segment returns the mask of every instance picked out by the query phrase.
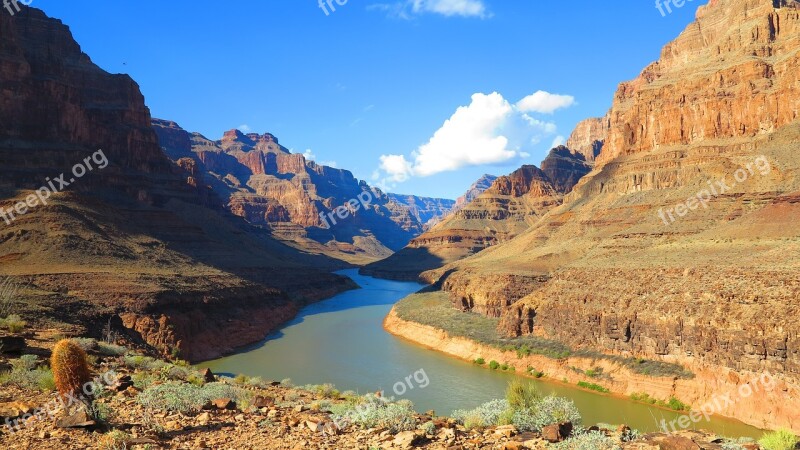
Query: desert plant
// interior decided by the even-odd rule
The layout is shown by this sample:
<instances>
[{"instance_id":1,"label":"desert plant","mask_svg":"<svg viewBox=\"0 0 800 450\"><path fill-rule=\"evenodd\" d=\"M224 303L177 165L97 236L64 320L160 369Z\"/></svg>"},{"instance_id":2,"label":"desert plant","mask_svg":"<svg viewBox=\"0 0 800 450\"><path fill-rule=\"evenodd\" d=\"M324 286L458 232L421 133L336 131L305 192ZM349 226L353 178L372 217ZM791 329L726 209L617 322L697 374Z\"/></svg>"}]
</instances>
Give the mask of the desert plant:
<instances>
[{"instance_id":1,"label":"desert plant","mask_svg":"<svg viewBox=\"0 0 800 450\"><path fill-rule=\"evenodd\" d=\"M410 431L416 428L415 412L411 401L403 400L395 403L389 402L384 399L370 395L362 397L361 403L354 405L349 405L345 408L336 408L333 418L336 423L351 423L364 429L373 428L382 428L387 429L392 433L397 433L403 431Z\"/></svg>"},{"instance_id":2,"label":"desert plant","mask_svg":"<svg viewBox=\"0 0 800 450\"><path fill-rule=\"evenodd\" d=\"M496 399L483 404L472 410L457 410L452 413L453 418L460 422L466 427L470 422L475 427L491 426L499 424L500 420L511 408L508 401L504 399Z\"/></svg>"},{"instance_id":3,"label":"desert plant","mask_svg":"<svg viewBox=\"0 0 800 450\"><path fill-rule=\"evenodd\" d=\"M767 433L757 442L766 450L793 450L800 441L796 435L790 431L785 429L783 429Z\"/></svg>"},{"instance_id":4,"label":"desert plant","mask_svg":"<svg viewBox=\"0 0 800 450\"><path fill-rule=\"evenodd\" d=\"M54 379L57 390L62 397L80 392L83 386L91 381L91 376L85 351L72 340L65 339L58 342L52 351L51 364Z\"/></svg>"},{"instance_id":5,"label":"desert plant","mask_svg":"<svg viewBox=\"0 0 800 450\"><path fill-rule=\"evenodd\" d=\"M34 355L23 355L19 358L11 361L12 370L0 373L0 385L14 385L24 389L38 389L44 392L51 392L54 388L53 373L46 367L38 367L38 358Z\"/></svg>"},{"instance_id":6,"label":"desert plant","mask_svg":"<svg viewBox=\"0 0 800 450\"><path fill-rule=\"evenodd\" d=\"M580 381L576 384L580 387L598 392L603 393L608 393L611 391L610 390L598 384L581 381Z\"/></svg>"},{"instance_id":7,"label":"desert plant","mask_svg":"<svg viewBox=\"0 0 800 450\"><path fill-rule=\"evenodd\" d=\"M220 398L229 398L239 404L246 403L252 395L250 392L222 383L210 383L201 387L190 384L180 383L166 383L148 387L138 395L138 402L147 409L171 411L186 413L200 410L209 401Z\"/></svg>"},{"instance_id":8,"label":"desert plant","mask_svg":"<svg viewBox=\"0 0 800 450\"><path fill-rule=\"evenodd\" d=\"M24 330L28 323L22 319L19 315L14 314L8 316L4 319L0 319L0 325L8 329L12 333L19 333Z\"/></svg>"},{"instance_id":9,"label":"desert plant","mask_svg":"<svg viewBox=\"0 0 800 450\"><path fill-rule=\"evenodd\" d=\"M117 345L112 343L102 342L97 342L97 349L99 353L105 356L122 356L127 352L127 348L123 346Z\"/></svg>"},{"instance_id":10,"label":"desert plant","mask_svg":"<svg viewBox=\"0 0 800 450\"><path fill-rule=\"evenodd\" d=\"M128 442L132 439L131 435L119 430L114 430L101 437L98 446L101 450L124 450L128 449Z\"/></svg>"},{"instance_id":11,"label":"desert plant","mask_svg":"<svg viewBox=\"0 0 800 450\"><path fill-rule=\"evenodd\" d=\"M94 350L98 347L98 343L96 339L90 338L72 338L72 341L80 347L87 352Z\"/></svg>"},{"instance_id":12,"label":"desert plant","mask_svg":"<svg viewBox=\"0 0 800 450\"><path fill-rule=\"evenodd\" d=\"M480 365L485 365L485 363L486 363L484 358L477 358L474 362L475 364Z\"/></svg>"},{"instance_id":13,"label":"desert plant","mask_svg":"<svg viewBox=\"0 0 800 450\"><path fill-rule=\"evenodd\" d=\"M528 382L524 382L520 379L513 379L509 384L506 391L506 399L513 410L533 409L541 399L541 396L536 386L532 383Z\"/></svg>"},{"instance_id":14,"label":"desert plant","mask_svg":"<svg viewBox=\"0 0 800 450\"><path fill-rule=\"evenodd\" d=\"M496 370L500 367L500 363L494 360L491 360L489 364L490 369L495 370Z\"/></svg>"},{"instance_id":15,"label":"desert plant","mask_svg":"<svg viewBox=\"0 0 800 450\"><path fill-rule=\"evenodd\" d=\"M551 446L550 448L558 450L619 450L621 447L611 438L602 433L593 431L580 433L560 443Z\"/></svg>"}]
</instances>

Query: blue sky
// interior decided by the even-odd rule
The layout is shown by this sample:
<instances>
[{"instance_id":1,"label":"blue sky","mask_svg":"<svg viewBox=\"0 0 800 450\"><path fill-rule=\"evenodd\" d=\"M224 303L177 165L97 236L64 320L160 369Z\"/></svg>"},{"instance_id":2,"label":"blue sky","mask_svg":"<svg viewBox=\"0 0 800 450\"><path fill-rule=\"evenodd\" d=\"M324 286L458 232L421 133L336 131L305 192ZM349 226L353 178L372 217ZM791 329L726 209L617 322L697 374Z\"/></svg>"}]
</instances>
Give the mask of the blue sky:
<instances>
[{"instance_id":1,"label":"blue sky","mask_svg":"<svg viewBox=\"0 0 800 450\"><path fill-rule=\"evenodd\" d=\"M455 198L483 173L506 174L525 164L539 164L559 136L568 136L577 121L606 113L619 82L635 77L646 65L658 58L661 47L679 34L693 19L699 0L662 15L651 0L616 2L565 2L529 0L351 0L324 12L316 0L242 0L235 2L173 0L168 2L34 0L32 5L67 23L83 49L98 65L112 73L129 73L140 85L154 117L173 120L186 129L217 140L225 130L244 126L254 132L271 132L296 153L310 151L318 162L331 162L374 184L380 184L395 192Z\"/></svg>"}]
</instances>

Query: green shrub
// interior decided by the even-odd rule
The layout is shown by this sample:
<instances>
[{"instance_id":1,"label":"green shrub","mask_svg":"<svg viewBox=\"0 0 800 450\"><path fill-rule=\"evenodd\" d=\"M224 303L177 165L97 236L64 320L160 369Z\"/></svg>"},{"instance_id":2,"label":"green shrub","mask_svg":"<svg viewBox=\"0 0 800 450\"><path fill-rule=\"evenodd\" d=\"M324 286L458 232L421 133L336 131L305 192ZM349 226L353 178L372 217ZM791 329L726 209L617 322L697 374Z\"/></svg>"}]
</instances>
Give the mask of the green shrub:
<instances>
[{"instance_id":1,"label":"green shrub","mask_svg":"<svg viewBox=\"0 0 800 450\"><path fill-rule=\"evenodd\" d=\"M91 338L72 338L72 341L80 347L87 352L94 350L98 347L98 340Z\"/></svg>"},{"instance_id":2,"label":"green shrub","mask_svg":"<svg viewBox=\"0 0 800 450\"><path fill-rule=\"evenodd\" d=\"M472 410L457 410L452 413L453 418L467 427L468 423L472 423L472 428L497 425L500 419L506 411L510 410L511 408L507 400L503 399L502 400L496 399L483 404Z\"/></svg>"},{"instance_id":3,"label":"green shrub","mask_svg":"<svg viewBox=\"0 0 800 450\"><path fill-rule=\"evenodd\" d=\"M690 411L691 407L672 396L666 404L668 408L678 411Z\"/></svg>"},{"instance_id":4,"label":"green shrub","mask_svg":"<svg viewBox=\"0 0 800 450\"><path fill-rule=\"evenodd\" d=\"M500 364L496 361L492 360L489 364L490 369L495 370L497 370L500 366Z\"/></svg>"},{"instance_id":5,"label":"green shrub","mask_svg":"<svg viewBox=\"0 0 800 450\"><path fill-rule=\"evenodd\" d=\"M581 415L571 400L565 398L553 396L549 396L544 398L537 404L535 408L516 411L513 419L513 423L518 430L525 431L539 432L544 426L567 421L572 422L574 426L579 427L582 421Z\"/></svg>"},{"instance_id":6,"label":"green shrub","mask_svg":"<svg viewBox=\"0 0 800 450\"><path fill-rule=\"evenodd\" d=\"M582 381L580 381L576 384L580 387L598 392L603 393L608 393L611 391L610 390L600 385L594 383L590 383Z\"/></svg>"},{"instance_id":7,"label":"green shrub","mask_svg":"<svg viewBox=\"0 0 800 450\"><path fill-rule=\"evenodd\" d=\"M470 413L461 420L466 430L473 430L473 429L485 427L487 425L483 421L480 416L474 413Z\"/></svg>"},{"instance_id":8,"label":"green shrub","mask_svg":"<svg viewBox=\"0 0 800 450\"><path fill-rule=\"evenodd\" d=\"M326 384L309 386L305 389L315 393L315 394L324 398L333 399L337 399L340 397L340 393L333 384L327 383Z\"/></svg>"},{"instance_id":9,"label":"green shrub","mask_svg":"<svg viewBox=\"0 0 800 450\"><path fill-rule=\"evenodd\" d=\"M38 389L44 392L52 392L55 388L55 383L52 371L46 367L38 367L38 358L34 355L22 355L21 357L10 361L12 370L0 373L0 385L13 385L23 389L34 390Z\"/></svg>"},{"instance_id":10,"label":"green shrub","mask_svg":"<svg viewBox=\"0 0 800 450\"><path fill-rule=\"evenodd\" d=\"M429 421L422 425L420 428L425 434L431 436L435 434L436 430L436 425L431 421Z\"/></svg>"},{"instance_id":11,"label":"green shrub","mask_svg":"<svg viewBox=\"0 0 800 450\"><path fill-rule=\"evenodd\" d=\"M337 405L333 412L333 419L336 423L345 425L352 424L364 429L375 428L383 428L388 430L392 433L397 433L403 431L411 431L416 429L415 411L411 402L406 400L402 400L398 402L389 402L385 398L368 395L361 398L357 404L351 404Z\"/></svg>"},{"instance_id":12,"label":"green shrub","mask_svg":"<svg viewBox=\"0 0 800 450\"><path fill-rule=\"evenodd\" d=\"M113 430L99 439L98 447L102 450L126 450L128 447L128 442L132 440L132 436L120 430Z\"/></svg>"},{"instance_id":13,"label":"green shrub","mask_svg":"<svg viewBox=\"0 0 800 450\"><path fill-rule=\"evenodd\" d=\"M785 429L783 429L767 433L757 442L766 450L793 450L800 441L796 435L790 431Z\"/></svg>"},{"instance_id":14,"label":"green shrub","mask_svg":"<svg viewBox=\"0 0 800 450\"><path fill-rule=\"evenodd\" d=\"M629 396L632 400L671 409L678 411L689 411L691 410L690 406L682 402L673 396L667 401L659 400L651 397L645 393L634 393Z\"/></svg>"},{"instance_id":15,"label":"green shrub","mask_svg":"<svg viewBox=\"0 0 800 450\"><path fill-rule=\"evenodd\" d=\"M579 433L562 442L550 446L549 448L556 450L618 450L622 448L611 438L600 432L590 431L589 432Z\"/></svg>"},{"instance_id":16,"label":"green shrub","mask_svg":"<svg viewBox=\"0 0 800 450\"><path fill-rule=\"evenodd\" d=\"M480 365L485 365L486 363L484 358L479 358L475 360L474 363Z\"/></svg>"},{"instance_id":17,"label":"green shrub","mask_svg":"<svg viewBox=\"0 0 800 450\"><path fill-rule=\"evenodd\" d=\"M118 345L112 343L102 342L97 342L97 348L100 354L107 356L121 356L127 353L128 349L126 347Z\"/></svg>"},{"instance_id":18,"label":"green shrub","mask_svg":"<svg viewBox=\"0 0 800 450\"><path fill-rule=\"evenodd\" d=\"M19 333L24 330L27 325L27 322L23 320L19 315L13 314L4 319L0 319L0 326L8 329L12 333Z\"/></svg>"},{"instance_id":19,"label":"green shrub","mask_svg":"<svg viewBox=\"0 0 800 450\"><path fill-rule=\"evenodd\" d=\"M532 382L524 382L520 379L514 379L509 384L506 391L506 399L510 406L510 408L516 411L524 409L533 409L540 402L542 397L537 388Z\"/></svg>"},{"instance_id":20,"label":"green shrub","mask_svg":"<svg viewBox=\"0 0 800 450\"><path fill-rule=\"evenodd\" d=\"M505 363L501 365L500 368L501 371L507 371L509 368L508 364Z\"/></svg>"},{"instance_id":21,"label":"green shrub","mask_svg":"<svg viewBox=\"0 0 800 450\"><path fill-rule=\"evenodd\" d=\"M186 413L200 410L209 401L221 398L229 398L240 404L248 402L252 394L247 391L222 383L210 383L201 387L190 384L178 383L167 383L149 387L139 394L138 402L147 409L156 410L161 410Z\"/></svg>"},{"instance_id":22,"label":"green shrub","mask_svg":"<svg viewBox=\"0 0 800 450\"><path fill-rule=\"evenodd\" d=\"M597 368L589 369L584 372L586 376L590 377L591 378L600 378L603 374L603 369L598 367Z\"/></svg>"}]
</instances>

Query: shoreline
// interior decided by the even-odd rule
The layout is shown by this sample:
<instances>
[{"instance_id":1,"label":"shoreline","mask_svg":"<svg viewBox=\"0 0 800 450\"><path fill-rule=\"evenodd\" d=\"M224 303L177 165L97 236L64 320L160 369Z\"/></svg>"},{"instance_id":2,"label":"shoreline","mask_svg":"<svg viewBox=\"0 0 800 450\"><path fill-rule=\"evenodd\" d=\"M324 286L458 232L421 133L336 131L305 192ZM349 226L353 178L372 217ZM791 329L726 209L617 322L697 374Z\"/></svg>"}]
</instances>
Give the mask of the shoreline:
<instances>
[{"instance_id":1,"label":"shoreline","mask_svg":"<svg viewBox=\"0 0 800 450\"><path fill-rule=\"evenodd\" d=\"M514 374L539 379L527 373L528 366L545 373L547 381L578 389L577 382L598 383L610 391L606 393L584 390L602 395L635 401L629 397L634 393L645 393L655 399L666 400L674 397L694 407L692 411L696 410L697 405L704 405L717 395L737 389L741 386L750 386L749 378L729 369L726 377L721 377L719 367L689 367L697 375L691 380L670 377L653 377L635 373L620 365L606 360L572 356L560 361L539 355L519 356L463 337L451 336L444 330L400 318L393 307L389 314L384 318L383 327L388 333L420 346L472 363L478 358L484 358L487 363L492 359L515 368ZM762 430L788 428L798 432L800 412L791 410L784 405L793 403L783 398L788 394L796 393L796 388L777 379L776 387L766 395L754 395L741 404L727 405L727 409L716 410L712 416L736 420ZM599 380L576 372L572 368L576 366L584 370L602 367L603 373L614 378ZM689 411L679 411L643 402L636 402L689 416Z\"/></svg>"}]
</instances>

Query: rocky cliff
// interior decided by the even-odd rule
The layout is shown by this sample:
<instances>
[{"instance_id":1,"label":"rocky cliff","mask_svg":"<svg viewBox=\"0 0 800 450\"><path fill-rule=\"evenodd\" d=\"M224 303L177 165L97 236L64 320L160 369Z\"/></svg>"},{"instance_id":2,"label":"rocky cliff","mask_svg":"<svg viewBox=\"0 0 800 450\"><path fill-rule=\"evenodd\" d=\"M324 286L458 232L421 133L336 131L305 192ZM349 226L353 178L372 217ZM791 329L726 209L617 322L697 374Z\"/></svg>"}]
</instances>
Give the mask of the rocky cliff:
<instances>
[{"instance_id":1,"label":"rocky cliff","mask_svg":"<svg viewBox=\"0 0 800 450\"><path fill-rule=\"evenodd\" d=\"M136 83L126 75L112 75L99 68L83 53L66 26L41 11L21 5L22 11L14 15L0 14L0 166L0 209L18 212L8 220L0 220L0 272L26 286L20 312L26 319L46 323L57 320L96 333L108 321L134 339L165 353L173 352L187 359L209 358L259 339L289 317L306 301L316 300L352 287L350 281L324 272L337 263L300 253L212 205L220 201L206 190L192 161L185 135L177 135L167 144L176 149L177 165L164 156L150 122L150 113ZM47 195L41 186L55 186L60 192ZM82 177L74 168L78 163L88 170ZM62 174L64 182L50 183Z\"/></svg>"},{"instance_id":2,"label":"rocky cliff","mask_svg":"<svg viewBox=\"0 0 800 450\"><path fill-rule=\"evenodd\" d=\"M553 208L518 237L485 250L475 256L422 275L450 293L456 307L502 318L500 329L509 335L532 334L556 339L572 347L679 363L698 373L729 373L730 380L766 371L777 374L786 385L769 403L796 406L768 410L753 400L723 413L759 426L795 426L793 412L800 403L800 329L792 320L800 298L800 229L796 226L800 217L800 123L797 112L800 105L800 3L796 1L752 0L715 0L699 8L696 21L663 50L661 59L647 67L637 79L620 85L608 115L596 128L608 126L607 137L592 172L580 180L560 206ZM574 144L590 150L592 127L585 124ZM716 393L721 384L708 383L706 394Z\"/></svg>"},{"instance_id":3,"label":"rocky cliff","mask_svg":"<svg viewBox=\"0 0 800 450\"><path fill-rule=\"evenodd\" d=\"M411 195L407 195L387 193L388 197L397 204L402 205L409 209L419 223L423 224L426 228L430 228L451 212L457 203L452 200L436 198L423 197Z\"/></svg>"},{"instance_id":4,"label":"rocky cliff","mask_svg":"<svg viewBox=\"0 0 800 450\"><path fill-rule=\"evenodd\" d=\"M456 210L461 209L470 203L476 198L492 186L494 182L498 177L493 175L485 174L474 183L470 187L465 194L459 197L456 201L455 208Z\"/></svg>"},{"instance_id":5,"label":"rocky cliff","mask_svg":"<svg viewBox=\"0 0 800 450\"><path fill-rule=\"evenodd\" d=\"M251 224L262 227L277 238L301 250L330 256L350 263L361 264L385 257L404 246L422 232L425 222L449 205L437 199L419 199L418 204L386 194L356 179L350 171L324 166L306 160L302 154L293 154L279 143L273 134L245 134L238 130L227 131L218 141L210 140L197 133L189 133L170 121L154 119L152 123L166 154L174 160L189 155L198 167L205 184L222 199L223 207ZM341 206L350 211L343 219L336 213ZM357 208L348 202L355 200Z\"/></svg>"},{"instance_id":6,"label":"rocky cliff","mask_svg":"<svg viewBox=\"0 0 800 450\"><path fill-rule=\"evenodd\" d=\"M469 256L489 247L508 240L525 230L534 223L548 210L560 204L562 198L591 167L583 155L562 147L553 150L542 164L543 170L531 165L525 166L509 175L493 179L488 188L482 188L490 179L488 175L483 177L458 201L462 202L482 191L465 205L456 205L451 213L425 233L414 239L403 249L387 258L363 267L362 273L393 279L416 280L420 273Z\"/></svg>"}]
</instances>

